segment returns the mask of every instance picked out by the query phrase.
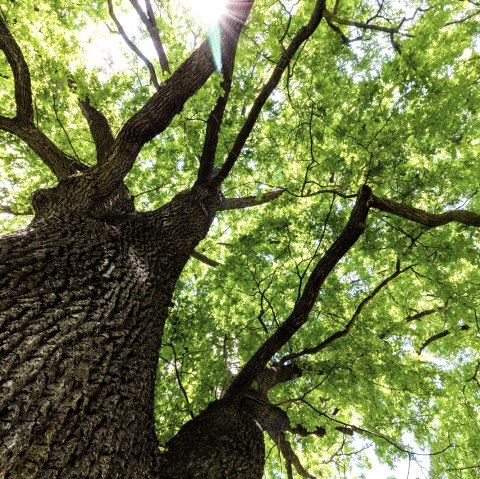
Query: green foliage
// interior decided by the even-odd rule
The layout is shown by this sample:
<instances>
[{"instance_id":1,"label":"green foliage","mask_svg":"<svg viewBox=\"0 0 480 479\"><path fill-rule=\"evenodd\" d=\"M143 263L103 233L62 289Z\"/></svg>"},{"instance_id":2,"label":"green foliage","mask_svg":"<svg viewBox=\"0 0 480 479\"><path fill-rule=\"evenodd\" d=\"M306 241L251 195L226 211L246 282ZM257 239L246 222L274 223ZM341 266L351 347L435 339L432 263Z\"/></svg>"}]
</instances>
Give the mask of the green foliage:
<instances>
[{"instance_id":1,"label":"green foliage","mask_svg":"<svg viewBox=\"0 0 480 479\"><path fill-rule=\"evenodd\" d=\"M227 198L261 194L279 186L288 192L266 206L221 212L199 250L221 264L214 269L192 259L179 282L159 361L155 416L160 443L168 440L183 423L224 392L239 369L288 316L315 263L338 236L347 221L357 189L366 181L378 196L436 213L461 207L480 213L478 186L480 72L479 15L474 2L441 0L434 2L384 2L384 10L371 23L400 27L405 36L366 29L353 25L338 25L346 36L359 39L347 45L325 21L292 61L289 71L266 104L239 161L224 187ZM363 299L399 265L408 269L385 286L361 311L352 331L316 354L296 359L305 374L272 390L269 398L286 409L293 425L302 423L310 432L325 426L326 436L289 437L303 465L318 477L371 477L368 468L374 454L386 465L421 458L413 452L429 454L424 477L456 479L479 477L480 412L479 231L458 224L431 229L372 210L365 234L327 279L308 322L276 358L315 345L346 326ZM36 123L62 150L93 165L95 148L76 100L85 96L106 115L115 133L153 92L146 69L104 24L112 25L103 2L71 2L10 0L0 10L22 47L31 71ZM152 210L194 182L208 115L220 90L221 75L215 73L160 137L147 144L127 180L140 210ZM262 85L268 78L284 47L308 18L313 2L260 1L255 6L239 45L231 96L220 137L216 163L220 166ZM30 192L55 183L43 164L22 142L0 131L1 162L0 203L16 212L28 211ZM173 69L178 66L206 35L174 1L160 2L159 28ZM368 0L340 0L337 17L364 23L376 15L379 3ZM0 57L0 102L3 116L14 116L13 81L6 59ZM264 477L287 478L275 444L267 442L268 467ZM97 40L108 43L111 61L92 62ZM1 214L3 231L21 227L29 218ZM136 40L146 48L146 32L136 30ZM353 436L341 434L339 427L353 428ZM127 1L118 11L131 16ZM426 343L444 331L444 336Z\"/></svg>"}]
</instances>

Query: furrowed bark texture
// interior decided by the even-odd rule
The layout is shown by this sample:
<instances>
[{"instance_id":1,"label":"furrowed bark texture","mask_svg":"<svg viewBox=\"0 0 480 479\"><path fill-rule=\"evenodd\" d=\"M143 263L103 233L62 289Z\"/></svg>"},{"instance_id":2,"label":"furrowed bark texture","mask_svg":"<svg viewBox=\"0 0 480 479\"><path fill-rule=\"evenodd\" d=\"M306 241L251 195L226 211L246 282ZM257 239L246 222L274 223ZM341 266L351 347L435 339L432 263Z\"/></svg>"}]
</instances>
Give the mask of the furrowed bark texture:
<instances>
[{"instance_id":1,"label":"furrowed bark texture","mask_svg":"<svg viewBox=\"0 0 480 479\"><path fill-rule=\"evenodd\" d=\"M160 210L146 214L130 214L102 219L73 215L38 221L26 231L3 237L0 242L0 478L31 478L158 477L158 451L153 426L153 401L154 375L164 323L175 284L193 249L207 232L220 200L215 192L197 188L179 194Z\"/></svg>"},{"instance_id":2,"label":"furrowed bark texture","mask_svg":"<svg viewBox=\"0 0 480 479\"><path fill-rule=\"evenodd\" d=\"M220 400L210 404L202 414L185 424L166 446L166 450L161 459L161 472L160 479L260 479L263 474L265 455L263 434L260 427L253 417L240 407Z\"/></svg>"}]
</instances>

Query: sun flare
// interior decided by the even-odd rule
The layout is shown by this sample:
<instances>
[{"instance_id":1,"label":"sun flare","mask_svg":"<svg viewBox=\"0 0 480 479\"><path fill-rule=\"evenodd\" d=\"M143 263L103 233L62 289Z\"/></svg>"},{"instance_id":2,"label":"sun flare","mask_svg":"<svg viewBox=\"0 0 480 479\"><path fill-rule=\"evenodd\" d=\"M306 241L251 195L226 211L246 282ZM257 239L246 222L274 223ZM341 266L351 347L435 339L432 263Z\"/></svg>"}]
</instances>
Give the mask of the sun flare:
<instances>
[{"instance_id":1,"label":"sun flare","mask_svg":"<svg viewBox=\"0 0 480 479\"><path fill-rule=\"evenodd\" d=\"M182 0L182 1L191 13L194 18L205 27L210 27L216 24L225 10L226 0Z\"/></svg>"}]
</instances>

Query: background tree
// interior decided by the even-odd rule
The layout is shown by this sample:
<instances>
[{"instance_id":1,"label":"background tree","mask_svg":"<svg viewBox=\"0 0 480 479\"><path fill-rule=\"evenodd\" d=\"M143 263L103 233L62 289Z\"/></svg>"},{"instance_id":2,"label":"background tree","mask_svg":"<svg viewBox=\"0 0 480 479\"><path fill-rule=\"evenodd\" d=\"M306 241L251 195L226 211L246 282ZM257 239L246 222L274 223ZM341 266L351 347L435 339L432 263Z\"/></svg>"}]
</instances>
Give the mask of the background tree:
<instances>
[{"instance_id":1,"label":"background tree","mask_svg":"<svg viewBox=\"0 0 480 479\"><path fill-rule=\"evenodd\" d=\"M478 477L480 373L478 302L478 151L479 5L473 1L404 2L353 0L285 2L230 1L217 26L200 27L176 1L64 2L11 0L0 6L1 192L3 236L0 242L0 477L158 477L163 478L362 477L375 454L384 464L417 463L426 478Z\"/></svg>"}]
</instances>

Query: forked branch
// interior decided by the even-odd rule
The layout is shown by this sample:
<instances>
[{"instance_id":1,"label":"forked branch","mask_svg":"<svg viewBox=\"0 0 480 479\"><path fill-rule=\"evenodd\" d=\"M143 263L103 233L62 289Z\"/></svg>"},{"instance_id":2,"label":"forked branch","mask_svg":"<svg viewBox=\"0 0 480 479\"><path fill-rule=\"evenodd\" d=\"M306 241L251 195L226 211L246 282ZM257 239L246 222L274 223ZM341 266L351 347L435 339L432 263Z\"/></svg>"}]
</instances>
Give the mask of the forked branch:
<instances>
[{"instance_id":1,"label":"forked branch","mask_svg":"<svg viewBox=\"0 0 480 479\"><path fill-rule=\"evenodd\" d=\"M273 335L268 338L247 363L234 380L226 393L225 398L232 401L242 397L259 374L266 366L268 362L289 340L305 323L314 305L318 294L325 280L336 265L345 255L360 237L366 227L365 223L371 203L371 189L365 185L360 189L356 202L346 226L338 238L322 257L313 270L302 293L295 305L291 314L277 330Z\"/></svg>"},{"instance_id":2,"label":"forked branch","mask_svg":"<svg viewBox=\"0 0 480 479\"><path fill-rule=\"evenodd\" d=\"M55 175L59 179L64 179L85 167L63 152L42 132L35 125L33 119L33 108L30 72L20 47L12 35L5 21L0 16L0 48L4 53L12 70L14 81L16 112L15 118L0 116L0 129L10 133L21 139L36 153Z\"/></svg>"},{"instance_id":3,"label":"forked branch","mask_svg":"<svg viewBox=\"0 0 480 479\"><path fill-rule=\"evenodd\" d=\"M213 182L217 187L226 179L238 159L241 152L250 134L258 119L260 113L265 103L279 83L284 72L295 54L301 46L305 42L313 35L321 21L325 8L325 0L317 0L309 22L297 32L290 44L283 52L269 79L264 86L255 100L246 120L237 137L222 167L215 177Z\"/></svg>"},{"instance_id":4,"label":"forked branch","mask_svg":"<svg viewBox=\"0 0 480 479\"><path fill-rule=\"evenodd\" d=\"M161 68L163 73L170 73L170 69L169 64L163 45L161 41L159 32L152 6L150 0L145 0L146 12L144 12L137 0L130 0L130 2L137 12L141 20L147 28L158 56Z\"/></svg>"},{"instance_id":5,"label":"forked branch","mask_svg":"<svg viewBox=\"0 0 480 479\"><path fill-rule=\"evenodd\" d=\"M215 70L214 62L208 41L204 41L173 74L146 103L143 107L134 114L124 125L117 136L106 160L96 167L85 173L83 177L71 185L72 195L76 195L76 188L82 190L82 196L75 207L82 208L87 207L99 199L108 196L121 183L132 167L143 145L166 129L172 120L182 109L186 101L202 86ZM253 5L253 1L232 1L227 4L227 10L221 21L221 28L226 32L222 37L222 50L228 56L236 48L241 30L248 16Z\"/></svg>"},{"instance_id":6,"label":"forked branch","mask_svg":"<svg viewBox=\"0 0 480 479\"><path fill-rule=\"evenodd\" d=\"M306 321L324 281L333 268L355 243L365 228L365 223L369 209L373 207L386 211L431 227L443 225L452 221L456 221L473 226L480 226L480 216L470 212L462 210L451 211L438 215L427 213L422 210L405 206L395 202L375 197L368 186L364 185L360 191L346 227L336 241L327 251L315 267L291 314L272 336L268 338L247 363L232 383L225 396L226 399L234 400L244 394L269 361ZM378 292L399 275L412 267L401 270L398 263L396 271L381 283L361 302L352 318L344 329L335 333L314 348L306 349L298 353L284 357L283 362L290 360L301 355L319 351L335 340L347 334L353 326L363 308Z\"/></svg>"}]
</instances>

